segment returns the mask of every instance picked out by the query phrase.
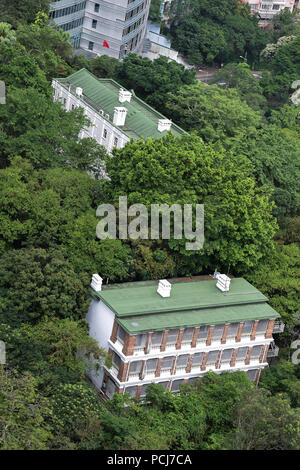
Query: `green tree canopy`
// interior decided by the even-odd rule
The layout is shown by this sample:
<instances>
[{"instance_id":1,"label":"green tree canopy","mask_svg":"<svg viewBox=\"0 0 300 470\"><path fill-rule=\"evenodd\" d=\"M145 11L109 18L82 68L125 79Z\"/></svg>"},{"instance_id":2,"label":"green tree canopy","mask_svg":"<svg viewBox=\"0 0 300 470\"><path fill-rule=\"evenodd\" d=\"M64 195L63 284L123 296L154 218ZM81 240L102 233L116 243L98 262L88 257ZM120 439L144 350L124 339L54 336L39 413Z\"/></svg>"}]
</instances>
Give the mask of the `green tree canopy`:
<instances>
[{"instance_id":1,"label":"green tree canopy","mask_svg":"<svg viewBox=\"0 0 300 470\"><path fill-rule=\"evenodd\" d=\"M199 204L203 203L205 207L205 241L203 250L186 252L183 240L172 240L166 245L182 256L189 258L189 263L194 263L195 272L201 272L204 267L213 269L217 266L233 266L240 272L247 267L255 266L272 245L275 223L270 213L272 206L269 201L270 191L265 187L257 188L253 173L253 168L247 159L204 144L198 137L185 135L177 138L170 134L160 139L147 139L129 143L125 148L114 151L114 156L107 161L107 170L111 180L107 185L111 200L117 203L119 196L128 195L128 204L137 203L145 203L149 209L151 204L164 203L171 205L175 203Z\"/></svg>"}]
</instances>

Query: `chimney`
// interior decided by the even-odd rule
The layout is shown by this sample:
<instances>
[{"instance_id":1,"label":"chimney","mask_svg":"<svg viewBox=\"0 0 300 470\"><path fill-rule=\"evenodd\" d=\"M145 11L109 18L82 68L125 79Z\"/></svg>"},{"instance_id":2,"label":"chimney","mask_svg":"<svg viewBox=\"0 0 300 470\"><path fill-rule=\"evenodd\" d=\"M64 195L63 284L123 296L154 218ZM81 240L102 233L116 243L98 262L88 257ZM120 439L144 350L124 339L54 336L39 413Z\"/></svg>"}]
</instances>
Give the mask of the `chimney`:
<instances>
[{"instance_id":1,"label":"chimney","mask_svg":"<svg viewBox=\"0 0 300 470\"><path fill-rule=\"evenodd\" d=\"M230 284L231 280L227 275L223 274L218 274L216 278L218 279L216 286L217 288L223 292L229 291L230 287Z\"/></svg>"},{"instance_id":2,"label":"chimney","mask_svg":"<svg viewBox=\"0 0 300 470\"><path fill-rule=\"evenodd\" d=\"M91 283L91 287L97 292L101 291L102 289L102 283L103 279L97 274L93 274Z\"/></svg>"},{"instance_id":3,"label":"chimney","mask_svg":"<svg viewBox=\"0 0 300 470\"><path fill-rule=\"evenodd\" d=\"M132 93L128 91L121 88L120 87L119 94L119 101L120 103L129 102L131 101Z\"/></svg>"},{"instance_id":4,"label":"chimney","mask_svg":"<svg viewBox=\"0 0 300 470\"><path fill-rule=\"evenodd\" d=\"M159 280L157 292L159 294L163 297L170 297L171 289L172 286L171 285L167 280L163 279L164 280Z\"/></svg>"},{"instance_id":5,"label":"chimney","mask_svg":"<svg viewBox=\"0 0 300 470\"><path fill-rule=\"evenodd\" d=\"M158 131L160 132L167 131L171 129L172 121L167 119L159 119L158 122Z\"/></svg>"},{"instance_id":6,"label":"chimney","mask_svg":"<svg viewBox=\"0 0 300 470\"><path fill-rule=\"evenodd\" d=\"M127 108L123 107L115 107L114 110L113 120L113 124L114 124L118 126L124 126L125 124L126 117L127 113Z\"/></svg>"},{"instance_id":7,"label":"chimney","mask_svg":"<svg viewBox=\"0 0 300 470\"><path fill-rule=\"evenodd\" d=\"M76 87L76 88L75 92L77 96L81 97L83 93L83 89L80 87Z\"/></svg>"}]
</instances>

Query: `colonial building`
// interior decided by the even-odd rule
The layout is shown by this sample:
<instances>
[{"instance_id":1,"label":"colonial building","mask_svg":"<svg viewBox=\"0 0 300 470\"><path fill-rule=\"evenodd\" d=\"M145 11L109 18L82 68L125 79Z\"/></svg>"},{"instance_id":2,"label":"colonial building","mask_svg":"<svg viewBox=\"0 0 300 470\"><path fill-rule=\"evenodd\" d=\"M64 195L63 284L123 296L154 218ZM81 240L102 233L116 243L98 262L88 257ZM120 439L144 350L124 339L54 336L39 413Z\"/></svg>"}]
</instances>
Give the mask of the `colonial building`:
<instances>
[{"instance_id":1,"label":"colonial building","mask_svg":"<svg viewBox=\"0 0 300 470\"><path fill-rule=\"evenodd\" d=\"M122 88L118 83L111 79L98 79L84 68L77 72L66 78L54 79L52 83L54 90L54 101L60 101L65 109L69 111L78 107L82 107L85 114L91 122L91 126L81 131L80 137L94 137L97 142L105 147L110 154L113 147L122 148L131 139L137 140L142 137L160 138L170 130L175 135L184 134L183 130L148 105L136 96L133 90L129 91Z\"/></svg>"},{"instance_id":2,"label":"colonial building","mask_svg":"<svg viewBox=\"0 0 300 470\"><path fill-rule=\"evenodd\" d=\"M88 56L94 57L105 54L118 59L122 59L128 52L140 53L145 33L151 0L99 0L95 1L85 0L55 0L50 5L50 18L62 29L70 33L74 48Z\"/></svg>"},{"instance_id":3,"label":"colonial building","mask_svg":"<svg viewBox=\"0 0 300 470\"><path fill-rule=\"evenodd\" d=\"M92 301L86 318L90 326L90 335L97 340L100 346L110 353L112 360L111 367L104 367L97 373L93 373L89 376L97 388L107 397L111 398L115 392L120 393L129 392L131 396L144 397L147 384L158 383L173 392L178 392L181 384L190 383L201 377L210 370L218 373L241 370L246 372L249 378L257 383L262 369L268 365L267 360L268 356L277 354L272 334L283 331L283 325L278 321L279 315L267 302L267 298L243 278L231 278L217 273L214 278L204 276L188 279L182 278L169 281L165 280L127 283L102 287L102 278L94 274L91 285Z\"/></svg>"}]
</instances>

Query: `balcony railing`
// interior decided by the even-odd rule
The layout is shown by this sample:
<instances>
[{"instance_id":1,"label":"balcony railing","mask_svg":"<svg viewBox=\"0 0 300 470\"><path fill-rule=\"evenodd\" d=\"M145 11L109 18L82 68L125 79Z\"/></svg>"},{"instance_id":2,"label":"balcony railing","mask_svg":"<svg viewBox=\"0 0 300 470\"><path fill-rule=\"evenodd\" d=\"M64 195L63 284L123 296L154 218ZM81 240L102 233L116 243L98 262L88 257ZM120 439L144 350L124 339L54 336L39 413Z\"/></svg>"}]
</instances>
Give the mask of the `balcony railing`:
<instances>
[{"instance_id":1,"label":"balcony railing","mask_svg":"<svg viewBox=\"0 0 300 470\"><path fill-rule=\"evenodd\" d=\"M273 331L274 334L281 333L284 331L285 325L284 323L279 321L275 321Z\"/></svg>"},{"instance_id":2,"label":"balcony railing","mask_svg":"<svg viewBox=\"0 0 300 470\"><path fill-rule=\"evenodd\" d=\"M270 357L277 357L279 352L279 347L275 345L275 342L274 342L270 343L270 344L267 356Z\"/></svg>"}]
</instances>

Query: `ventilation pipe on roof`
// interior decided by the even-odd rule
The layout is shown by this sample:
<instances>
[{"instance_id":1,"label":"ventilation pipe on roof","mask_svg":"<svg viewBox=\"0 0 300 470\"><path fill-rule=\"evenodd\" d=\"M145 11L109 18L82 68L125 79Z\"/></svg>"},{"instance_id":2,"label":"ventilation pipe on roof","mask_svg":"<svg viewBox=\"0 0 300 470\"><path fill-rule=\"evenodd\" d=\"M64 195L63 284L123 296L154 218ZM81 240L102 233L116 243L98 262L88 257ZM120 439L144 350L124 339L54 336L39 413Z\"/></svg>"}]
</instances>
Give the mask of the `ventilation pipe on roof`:
<instances>
[{"instance_id":1,"label":"ventilation pipe on roof","mask_svg":"<svg viewBox=\"0 0 300 470\"><path fill-rule=\"evenodd\" d=\"M216 287L223 292L229 291L230 287L230 284L231 280L227 275L218 273L216 277L217 278L217 282Z\"/></svg>"},{"instance_id":2,"label":"ventilation pipe on roof","mask_svg":"<svg viewBox=\"0 0 300 470\"><path fill-rule=\"evenodd\" d=\"M131 101L132 93L128 91L121 88L120 87L119 94L119 102L123 103L125 102L129 102Z\"/></svg>"},{"instance_id":3,"label":"ventilation pipe on roof","mask_svg":"<svg viewBox=\"0 0 300 470\"><path fill-rule=\"evenodd\" d=\"M123 107L115 107L114 109L113 124L117 125L118 126L124 126L125 124L126 117L127 113L127 108Z\"/></svg>"},{"instance_id":4,"label":"ventilation pipe on roof","mask_svg":"<svg viewBox=\"0 0 300 470\"><path fill-rule=\"evenodd\" d=\"M80 87L76 87L76 88L75 92L77 96L81 97L83 93L83 89Z\"/></svg>"},{"instance_id":5,"label":"ventilation pipe on roof","mask_svg":"<svg viewBox=\"0 0 300 470\"><path fill-rule=\"evenodd\" d=\"M91 287L96 291L98 292L102 290L102 283L103 279L97 274L93 274L91 283Z\"/></svg>"},{"instance_id":6,"label":"ventilation pipe on roof","mask_svg":"<svg viewBox=\"0 0 300 470\"><path fill-rule=\"evenodd\" d=\"M167 119L159 119L158 122L158 131L160 132L167 131L171 129L172 121Z\"/></svg>"},{"instance_id":7,"label":"ventilation pipe on roof","mask_svg":"<svg viewBox=\"0 0 300 470\"><path fill-rule=\"evenodd\" d=\"M168 280L162 279L164 280L159 280L157 292L159 294L163 297L170 297L172 284L167 281Z\"/></svg>"}]
</instances>

